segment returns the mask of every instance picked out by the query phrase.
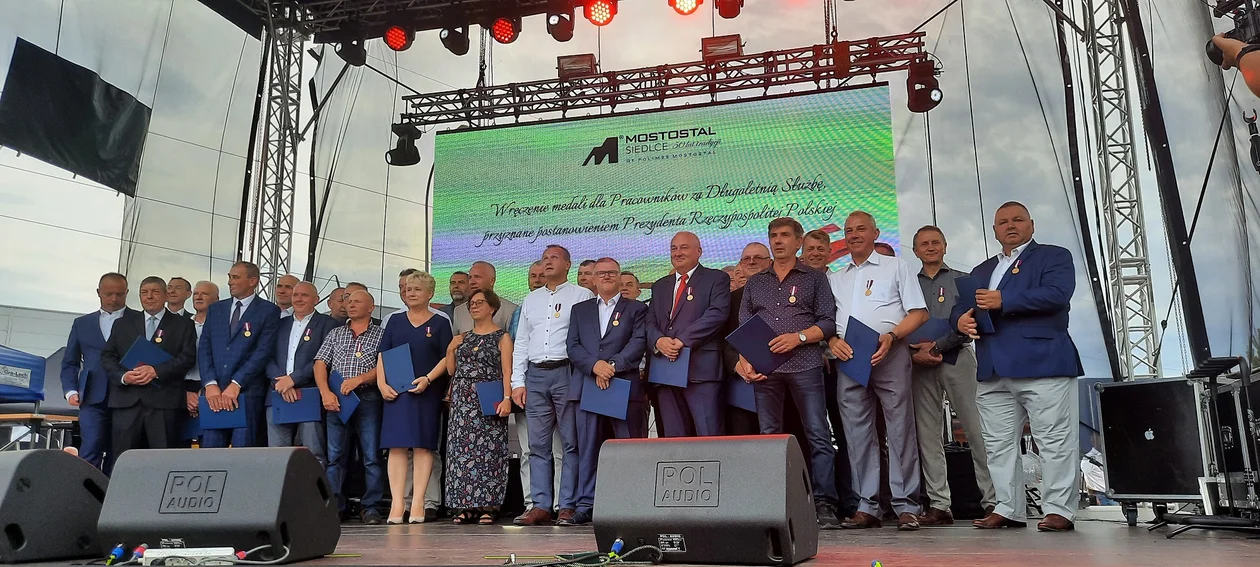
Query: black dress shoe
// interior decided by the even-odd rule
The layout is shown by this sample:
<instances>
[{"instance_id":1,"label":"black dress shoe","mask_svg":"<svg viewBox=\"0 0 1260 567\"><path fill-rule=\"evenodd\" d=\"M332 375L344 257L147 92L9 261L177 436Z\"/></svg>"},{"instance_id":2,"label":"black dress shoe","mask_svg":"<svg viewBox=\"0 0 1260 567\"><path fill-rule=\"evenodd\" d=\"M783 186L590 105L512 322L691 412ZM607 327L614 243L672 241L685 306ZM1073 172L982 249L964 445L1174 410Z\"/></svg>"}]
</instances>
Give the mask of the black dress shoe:
<instances>
[{"instance_id":1,"label":"black dress shoe","mask_svg":"<svg viewBox=\"0 0 1260 567\"><path fill-rule=\"evenodd\" d=\"M588 524L592 521L592 514L590 511L578 510L573 513L570 517L559 520L557 524L561 526L578 526Z\"/></svg>"}]
</instances>

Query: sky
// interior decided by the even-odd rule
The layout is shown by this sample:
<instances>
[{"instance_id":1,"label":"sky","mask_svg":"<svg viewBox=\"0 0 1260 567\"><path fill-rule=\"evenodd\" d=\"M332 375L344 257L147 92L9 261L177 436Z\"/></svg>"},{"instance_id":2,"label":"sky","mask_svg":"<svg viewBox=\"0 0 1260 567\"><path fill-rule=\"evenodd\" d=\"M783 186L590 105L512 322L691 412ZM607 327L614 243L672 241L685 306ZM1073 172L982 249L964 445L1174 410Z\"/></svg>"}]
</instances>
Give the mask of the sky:
<instances>
[{"instance_id":1,"label":"sky","mask_svg":"<svg viewBox=\"0 0 1260 567\"><path fill-rule=\"evenodd\" d=\"M150 273L220 282L234 257L259 53L258 43L192 0L34 0L6 5L0 25L0 71L6 71L14 37L18 35L92 70L154 108L137 197L133 200L8 149L0 149L0 231L7 245L0 255L0 304L79 312L95 308L94 286L100 273L121 268L137 281ZM1070 189L1064 94L1050 12L1035 0L972 0L957 4L924 27L929 47L941 64L944 102L926 118L905 109L904 75L890 75L902 233L935 222L950 236L950 262L970 267L997 251L988 226L995 206L1013 198L1030 204L1041 241L1065 245L1079 256L1072 330L1091 376L1107 372L1101 334L1079 251L1083 248ZM327 100L314 146L319 197L329 176L335 180L328 204L332 213L317 258L316 283L327 291L333 281L363 280L387 305L398 305L392 276L402 267L424 267L433 135L422 138L423 163L407 168L386 167L382 155L394 143L388 127L402 109L405 90L366 68L352 68ZM696 60L701 36L740 33L748 53L813 45L823 40L822 5L817 0L748 0L738 19L712 19L709 2L691 17L676 15L665 1L626 0L611 25L598 29L579 17L574 40L560 44L546 34L541 16L526 18L521 38L509 45L491 44L491 84L552 78L557 55L596 52L605 71ZM1192 3L1144 3L1185 207L1193 210L1222 109L1209 102L1222 91L1221 77L1201 55L1206 33ZM1255 171L1243 171L1247 193L1236 193L1232 151L1221 151L1210 184L1195 249L1215 351L1238 350L1259 303L1244 276L1260 264L1260 247L1244 248L1239 242L1259 243ZM420 32L410 50L395 55L377 41L369 42L370 63L421 93L472 87L477 80L477 27L469 54L458 58L443 49L435 32ZM946 0L837 1L840 39L905 33L948 4ZM1159 318L1170 303L1172 282L1153 175L1143 146L1138 159ZM291 272L305 269L309 229L310 138L300 145ZM323 98L342 63L328 49L320 66L308 55L303 69ZM1162 363L1173 374L1186 365L1175 316ZM1247 151L1245 129L1235 117L1231 130L1242 152ZM1234 114L1257 105L1254 98L1238 93ZM1079 121L1084 125L1087 100L1077 99ZM1088 203L1088 224L1097 227L1093 203ZM1096 140L1089 136L1082 154L1097 150ZM929 169L926 128L930 125L932 149ZM1094 195L1087 172L1086 195Z\"/></svg>"}]
</instances>

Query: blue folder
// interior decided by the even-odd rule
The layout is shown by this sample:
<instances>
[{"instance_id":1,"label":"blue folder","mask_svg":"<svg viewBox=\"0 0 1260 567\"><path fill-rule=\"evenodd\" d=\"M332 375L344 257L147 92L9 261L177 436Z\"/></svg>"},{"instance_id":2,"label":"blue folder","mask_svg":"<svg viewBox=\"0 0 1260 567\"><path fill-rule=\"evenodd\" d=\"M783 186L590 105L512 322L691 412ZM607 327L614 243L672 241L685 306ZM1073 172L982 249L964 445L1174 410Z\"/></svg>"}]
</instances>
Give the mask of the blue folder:
<instances>
[{"instance_id":1,"label":"blue folder","mask_svg":"<svg viewBox=\"0 0 1260 567\"><path fill-rule=\"evenodd\" d=\"M137 367L143 365L153 366L170 361L173 357L154 343L142 337L138 337L121 360L119 365L132 371Z\"/></svg>"},{"instance_id":2,"label":"blue folder","mask_svg":"<svg viewBox=\"0 0 1260 567\"><path fill-rule=\"evenodd\" d=\"M504 399L503 384L500 380L493 381L477 382L475 386L483 416L497 416L498 414L495 407Z\"/></svg>"},{"instance_id":3,"label":"blue folder","mask_svg":"<svg viewBox=\"0 0 1260 567\"><path fill-rule=\"evenodd\" d=\"M837 369L864 387L868 386L872 370L871 359L879 347L879 340L880 334L851 316L847 323L844 339L853 350L853 355L848 361L836 361Z\"/></svg>"},{"instance_id":4,"label":"blue folder","mask_svg":"<svg viewBox=\"0 0 1260 567\"><path fill-rule=\"evenodd\" d=\"M733 348L747 360L758 373L768 375L776 370L791 358L791 352L785 353L771 353L769 343L780 334L775 332L765 321L759 313L746 321L726 338Z\"/></svg>"},{"instance_id":5,"label":"blue folder","mask_svg":"<svg viewBox=\"0 0 1260 567\"><path fill-rule=\"evenodd\" d=\"M584 380L583 391L579 406L581 410L622 420L626 419L631 384L629 380L621 378L611 378L609 389L599 389L595 377L587 376Z\"/></svg>"},{"instance_id":6,"label":"blue folder","mask_svg":"<svg viewBox=\"0 0 1260 567\"><path fill-rule=\"evenodd\" d=\"M352 391L347 395L342 395L340 391L343 379L339 372L333 371L329 373L329 384L330 388L338 398L341 410L337 414L343 424L348 423L356 408L358 407L360 400L356 392Z\"/></svg>"},{"instance_id":7,"label":"blue folder","mask_svg":"<svg viewBox=\"0 0 1260 567\"><path fill-rule=\"evenodd\" d=\"M753 385L744 381L741 377L737 376L726 380L726 404L748 411L753 412L757 411Z\"/></svg>"},{"instance_id":8,"label":"blue folder","mask_svg":"<svg viewBox=\"0 0 1260 567\"><path fill-rule=\"evenodd\" d=\"M913 345L923 342L932 342L951 333L951 328L948 320L937 318L930 318L921 327L907 337L906 341L909 345ZM959 352L964 347L959 347L947 352L941 352L942 360L951 365L956 364Z\"/></svg>"},{"instance_id":9,"label":"blue folder","mask_svg":"<svg viewBox=\"0 0 1260 567\"><path fill-rule=\"evenodd\" d=\"M323 417L322 410L322 399L318 388L312 387L298 389L299 398L293 402L286 402L280 393L273 390L269 393L273 416L273 423L278 424L290 424L322 421Z\"/></svg>"},{"instance_id":10,"label":"blue folder","mask_svg":"<svg viewBox=\"0 0 1260 567\"><path fill-rule=\"evenodd\" d=\"M381 353L383 369L385 373L386 383L398 393L402 394L416 387L413 383L417 376L414 369L409 344L404 344Z\"/></svg>"},{"instance_id":11,"label":"blue folder","mask_svg":"<svg viewBox=\"0 0 1260 567\"><path fill-rule=\"evenodd\" d=\"M188 416L183 422L181 430L181 440L186 441L190 441L201 437L202 431L199 417Z\"/></svg>"},{"instance_id":12,"label":"blue folder","mask_svg":"<svg viewBox=\"0 0 1260 567\"><path fill-rule=\"evenodd\" d=\"M238 405L235 410L214 412L210 407L206 398L202 396L199 401L199 412L200 428L204 430L238 429L246 427L246 410L247 401L242 395L237 398Z\"/></svg>"},{"instance_id":13,"label":"blue folder","mask_svg":"<svg viewBox=\"0 0 1260 567\"><path fill-rule=\"evenodd\" d=\"M691 351L690 347L683 347L680 352L678 358L672 361L662 354L653 354L648 369L648 382L658 384L686 388L688 383L689 363Z\"/></svg>"},{"instance_id":14,"label":"blue folder","mask_svg":"<svg viewBox=\"0 0 1260 567\"><path fill-rule=\"evenodd\" d=\"M995 330L989 311L977 308L975 297L976 292L981 289L987 289L987 283L982 283L976 276L966 276L955 280L959 295L958 303L969 309L975 309L973 315L977 323L977 329L980 334L993 334Z\"/></svg>"}]
</instances>

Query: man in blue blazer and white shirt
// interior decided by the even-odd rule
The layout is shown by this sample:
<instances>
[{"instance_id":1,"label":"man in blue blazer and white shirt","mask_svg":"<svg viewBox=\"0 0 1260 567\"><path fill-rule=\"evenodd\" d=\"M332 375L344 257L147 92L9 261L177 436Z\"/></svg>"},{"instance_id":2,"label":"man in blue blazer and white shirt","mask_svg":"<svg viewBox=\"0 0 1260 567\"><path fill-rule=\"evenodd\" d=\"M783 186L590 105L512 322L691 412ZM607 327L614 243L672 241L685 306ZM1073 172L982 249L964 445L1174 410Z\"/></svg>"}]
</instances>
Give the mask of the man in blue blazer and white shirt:
<instances>
[{"instance_id":1,"label":"man in blue blazer and white shirt","mask_svg":"<svg viewBox=\"0 0 1260 567\"><path fill-rule=\"evenodd\" d=\"M267 363L267 376L271 378L270 389L278 393L287 402L297 401L302 388L315 388L314 367L315 358L328 332L340 325L330 317L314 310L319 297L318 291L311 282L301 282L293 286L290 297L293 314L282 318L277 326L275 356ZM268 447L306 446L323 465L326 461L326 432L323 420L290 424L275 424L273 413L269 408L266 414ZM272 406L272 395L268 392L266 406Z\"/></svg>"},{"instance_id":2,"label":"man in blue blazer and white shirt","mask_svg":"<svg viewBox=\"0 0 1260 567\"><path fill-rule=\"evenodd\" d=\"M725 431L722 390L722 332L730 311L730 277L720 270L709 269L698 264L703 251L697 236L690 232L679 232L672 238L670 250L674 274L658 280L652 287L652 301L649 305L647 320L648 349L655 355L675 360L684 347L691 348L687 387L656 386L665 437L702 436L723 435Z\"/></svg>"},{"instance_id":3,"label":"man in blue blazer and white shirt","mask_svg":"<svg viewBox=\"0 0 1260 567\"><path fill-rule=\"evenodd\" d=\"M1057 246L1039 244L1032 240L1034 225L1026 206L1010 201L997 209L993 229L1002 246L1002 253L982 263L970 272L988 287L975 292L976 309L988 310L995 332L981 336L972 310L959 303L950 316L956 328L976 341L978 372L977 403L983 424L984 440L997 501L996 510L972 524L979 528L1026 527L1026 507L1019 447L1024 424L1027 420L1042 459L1044 517L1037 527L1042 531L1072 531L1079 498L1079 417L1077 377L1084 375L1079 356L1068 331L1070 302L1075 288L1075 270L1070 251Z\"/></svg>"},{"instance_id":4,"label":"man in blue blazer and white shirt","mask_svg":"<svg viewBox=\"0 0 1260 567\"><path fill-rule=\"evenodd\" d=\"M621 439L647 437L647 413L639 366L646 349L646 305L636 300L622 297L620 291L620 266L613 258L601 258L594 264L594 279L597 297L574 305L568 331L568 352L574 371L570 378L566 418L575 419L578 438L578 480L575 515L559 525L582 525L590 522L592 518L599 451L602 442L610 436ZM607 389L613 377L629 380L630 393L625 420L621 420L581 410L580 405L584 387Z\"/></svg>"},{"instance_id":5,"label":"man in blue blazer and white shirt","mask_svg":"<svg viewBox=\"0 0 1260 567\"><path fill-rule=\"evenodd\" d=\"M265 397L271 383L265 372L267 362L273 358L280 310L276 305L255 295L260 276L258 266L249 262L236 262L228 273L228 286L231 297L211 305L199 343L198 365L205 396L211 411L235 410L244 400L247 426L243 428L215 430L203 428L201 446L207 448L266 446Z\"/></svg>"},{"instance_id":6,"label":"man in blue blazer and white shirt","mask_svg":"<svg viewBox=\"0 0 1260 567\"><path fill-rule=\"evenodd\" d=\"M97 293L101 306L99 310L79 317L74 320L62 361L61 380L64 395L70 405L79 408L79 422L81 441L79 456L109 475L114 459L108 451L111 436L111 424L108 403L108 379L100 361L100 355L111 335L113 324L127 312L126 301L128 286L125 276L111 272L100 277Z\"/></svg>"}]
</instances>

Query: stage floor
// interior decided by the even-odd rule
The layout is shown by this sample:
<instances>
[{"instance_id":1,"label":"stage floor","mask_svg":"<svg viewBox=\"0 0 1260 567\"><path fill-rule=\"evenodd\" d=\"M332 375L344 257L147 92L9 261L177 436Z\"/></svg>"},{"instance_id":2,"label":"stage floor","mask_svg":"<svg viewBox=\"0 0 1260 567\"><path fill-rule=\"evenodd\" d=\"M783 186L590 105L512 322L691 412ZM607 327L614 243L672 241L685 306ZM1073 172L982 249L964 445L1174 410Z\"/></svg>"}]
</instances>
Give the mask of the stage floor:
<instances>
[{"instance_id":1,"label":"stage floor","mask_svg":"<svg viewBox=\"0 0 1260 567\"><path fill-rule=\"evenodd\" d=\"M1132 529L1118 520L1081 520L1074 533L1039 533L1032 524L1029 529L985 531L972 528L968 522L950 527L926 528L918 532L900 533L894 527L861 531L823 531L817 556L803 565L865 567L878 559L884 567L940 567L945 566L990 567L1013 566L1027 567L1148 566L1155 565L1230 567L1253 567L1260 564L1260 536L1220 531L1191 530L1171 540L1165 538L1165 527L1150 533L1143 525ZM456 526L447 521L405 526L345 525L338 549L339 556L317 560L311 564L406 565L503 565L503 559L488 559L484 556L539 556L563 553L594 551L595 543L592 528L489 526ZM533 557L518 562L541 562Z\"/></svg>"}]
</instances>

